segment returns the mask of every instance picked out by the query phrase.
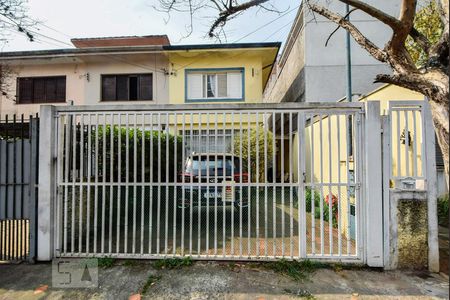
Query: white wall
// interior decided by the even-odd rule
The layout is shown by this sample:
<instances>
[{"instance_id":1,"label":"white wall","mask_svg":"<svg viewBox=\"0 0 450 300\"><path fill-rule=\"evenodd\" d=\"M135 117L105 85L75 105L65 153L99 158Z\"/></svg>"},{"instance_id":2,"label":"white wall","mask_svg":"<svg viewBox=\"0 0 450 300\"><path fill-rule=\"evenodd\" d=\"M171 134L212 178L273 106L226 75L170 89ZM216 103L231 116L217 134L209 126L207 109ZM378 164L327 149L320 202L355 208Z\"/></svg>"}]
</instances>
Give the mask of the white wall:
<instances>
[{"instance_id":1,"label":"white wall","mask_svg":"<svg viewBox=\"0 0 450 300\"><path fill-rule=\"evenodd\" d=\"M299 35L292 34L299 23L302 14L297 14L297 19L284 46L293 44L292 50L284 52L279 62L277 73L272 76L270 84L266 88L264 95L264 102L296 101L317 102L334 102L346 95L347 82L346 61L346 37L345 30L339 29L330 39L326 48L325 46L326 40L338 26L317 14L313 15L306 7L302 22L305 24ZM390 67L377 61L351 39L352 71L353 94L365 94L377 88L381 84L373 84L375 76L381 73L390 73ZM351 14L351 20L360 30L364 34L382 49L392 34L391 29L358 10ZM400 1L386 1L366 0L366 2L394 16L398 16ZM317 0L312 2L322 5L335 12L345 15L345 5L337 0Z\"/></svg>"},{"instance_id":2,"label":"white wall","mask_svg":"<svg viewBox=\"0 0 450 300\"><path fill-rule=\"evenodd\" d=\"M91 59L86 62L86 71L89 72L90 81L85 83L84 99L84 103L90 105L94 104L109 105L113 102L101 102L101 75L112 74L128 74L153 73L153 101L132 101L131 103L146 104L169 104L169 79L167 75L163 74L163 69L168 69L168 60L162 55L148 54L146 55L130 55L118 56L115 60L108 56L93 60ZM129 101L114 101L113 104L130 104Z\"/></svg>"},{"instance_id":3,"label":"white wall","mask_svg":"<svg viewBox=\"0 0 450 300\"><path fill-rule=\"evenodd\" d=\"M101 74L153 73L153 101L134 101L131 103L150 104L165 104L169 103L169 93L168 78L162 69L168 69L168 60L161 54L131 54L119 56L104 55L74 58L68 58L34 59L9 62L14 75L8 79L10 88L8 96L0 95L0 114L24 114L25 116L38 113L40 108L41 104L15 104L16 86L16 77L23 77L48 76L55 76L66 75L66 102L54 105L68 105L69 101L73 101L75 105L81 105L85 104L96 105L110 105L112 102L101 102ZM116 104L130 104L130 101L122 102L113 102ZM86 74L89 74L89 82L87 79Z\"/></svg>"},{"instance_id":4,"label":"white wall","mask_svg":"<svg viewBox=\"0 0 450 300\"><path fill-rule=\"evenodd\" d=\"M326 40L337 27L334 23L319 15L308 12L305 16L305 54L306 92L305 98L307 102L314 102L319 101L330 102L345 97L347 85L346 56L346 31L340 28L330 39L327 46L325 47ZM381 73L390 73L389 67L373 58L351 38L352 82L354 94L364 94L377 88L381 84L372 84L375 76ZM360 11L355 11L350 16L352 23L367 37L382 49L391 37L392 30L385 25ZM366 0L365 2L374 6L394 16L398 15L400 1L386 1ZM318 4L323 5L332 11L345 15L345 5L338 1L318 0Z\"/></svg>"},{"instance_id":5,"label":"white wall","mask_svg":"<svg viewBox=\"0 0 450 300\"><path fill-rule=\"evenodd\" d=\"M40 104L16 104L15 100L16 90L16 81L17 77L57 76L64 75L66 76L66 100L74 100L74 104L82 104L84 100L84 83L83 79L80 79L80 75L84 74L85 70L83 65L79 63L66 63L60 62L56 64L49 60L42 60L32 63L27 61L21 62L13 67L11 67L12 75L8 80L8 96L0 95L0 115L11 114L15 114L19 115L23 114L27 117L31 114L35 114L39 112L40 108ZM55 103L55 105L67 105L67 103Z\"/></svg>"}]
</instances>

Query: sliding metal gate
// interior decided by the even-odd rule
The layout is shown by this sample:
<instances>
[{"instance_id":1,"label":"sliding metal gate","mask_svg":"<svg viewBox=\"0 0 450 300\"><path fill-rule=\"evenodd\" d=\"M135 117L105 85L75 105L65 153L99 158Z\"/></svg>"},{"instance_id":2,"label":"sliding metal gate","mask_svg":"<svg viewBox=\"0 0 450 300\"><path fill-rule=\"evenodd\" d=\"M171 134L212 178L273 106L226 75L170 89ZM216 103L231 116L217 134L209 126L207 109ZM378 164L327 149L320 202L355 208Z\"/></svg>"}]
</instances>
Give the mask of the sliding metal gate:
<instances>
[{"instance_id":1,"label":"sliding metal gate","mask_svg":"<svg viewBox=\"0 0 450 300\"><path fill-rule=\"evenodd\" d=\"M107 256L123 258L159 258L189 256L195 259L222 259L233 260L286 258L290 259L309 258L359 262L363 260L362 228L364 221L362 191L362 129L364 125L362 104L292 104L270 105L225 105L135 106L56 107L56 156L55 255L64 257L95 256Z\"/></svg>"}]
</instances>

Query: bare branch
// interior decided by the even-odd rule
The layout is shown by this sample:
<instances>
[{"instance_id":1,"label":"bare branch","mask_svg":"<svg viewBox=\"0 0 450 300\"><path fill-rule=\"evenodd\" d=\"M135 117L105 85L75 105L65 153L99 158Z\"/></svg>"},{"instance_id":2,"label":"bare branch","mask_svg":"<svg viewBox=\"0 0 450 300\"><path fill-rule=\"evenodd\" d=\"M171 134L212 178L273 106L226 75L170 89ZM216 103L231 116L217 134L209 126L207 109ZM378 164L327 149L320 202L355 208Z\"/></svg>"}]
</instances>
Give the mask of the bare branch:
<instances>
[{"instance_id":1,"label":"bare branch","mask_svg":"<svg viewBox=\"0 0 450 300\"><path fill-rule=\"evenodd\" d=\"M329 35L325 43L325 47L327 47L329 41L334 34L335 33L337 32L339 28L340 28L342 27L338 25L334 31ZM350 10L344 17L344 19L348 19L348 18L352 12L353 12L358 9L354 8Z\"/></svg>"},{"instance_id":2,"label":"bare branch","mask_svg":"<svg viewBox=\"0 0 450 300\"><path fill-rule=\"evenodd\" d=\"M347 4L364 12L394 29L394 30L400 27L401 25L400 21L394 17L389 15L382 11L368 4L358 0L338 0L341 2Z\"/></svg>"},{"instance_id":3,"label":"bare branch","mask_svg":"<svg viewBox=\"0 0 450 300\"><path fill-rule=\"evenodd\" d=\"M219 16L213 23L211 26L208 34L211 37L215 36L214 32L219 26L223 26L232 16L242 11L244 11L252 7L258 6L270 0L251 0L244 3L234 6L233 5L233 1L230 1L228 6L224 10L220 11Z\"/></svg>"},{"instance_id":4,"label":"bare branch","mask_svg":"<svg viewBox=\"0 0 450 300\"><path fill-rule=\"evenodd\" d=\"M366 50L376 59L381 62L387 62L387 57L385 52L379 48L372 42L363 35L351 22L347 21L344 17L325 8L314 4L310 4L309 6L311 10L315 12L332 21L348 31L359 45Z\"/></svg>"},{"instance_id":5,"label":"bare branch","mask_svg":"<svg viewBox=\"0 0 450 300\"><path fill-rule=\"evenodd\" d=\"M38 23L28 16L28 8L26 5L26 1L22 0L2 0L0 3L0 39L5 36L3 30L5 27L9 27L17 32L24 34L30 41L34 41L34 34L29 30L32 28Z\"/></svg>"}]
</instances>

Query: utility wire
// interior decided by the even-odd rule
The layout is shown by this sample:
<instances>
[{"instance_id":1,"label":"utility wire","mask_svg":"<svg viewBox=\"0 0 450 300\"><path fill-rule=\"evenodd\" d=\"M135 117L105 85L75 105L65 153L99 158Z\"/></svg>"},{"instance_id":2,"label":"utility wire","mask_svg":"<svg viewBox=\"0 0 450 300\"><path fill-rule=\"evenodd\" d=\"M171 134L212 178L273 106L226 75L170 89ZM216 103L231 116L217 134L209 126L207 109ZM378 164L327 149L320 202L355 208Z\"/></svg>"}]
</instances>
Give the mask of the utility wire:
<instances>
[{"instance_id":1,"label":"utility wire","mask_svg":"<svg viewBox=\"0 0 450 300\"><path fill-rule=\"evenodd\" d=\"M299 5L298 5L293 8L282 14L276 18L268 22L257 28L251 32L234 41L233 43L235 43L249 36L262 29L278 20L294 11L298 10L301 4Z\"/></svg>"},{"instance_id":2,"label":"utility wire","mask_svg":"<svg viewBox=\"0 0 450 300\"><path fill-rule=\"evenodd\" d=\"M292 20L284 25L280 27L275 31L263 40L264 41L266 41L278 33L280 33L280 31L289 25L293 25L292 24L295 20L296 19Z\"/></svg>"},{"instance_id":3,"label":"utility wire","mask_svg":"<svg viewBox=\"0 0 450 300\"><path fill-rule=\"evenodd\" d=\"M153 72L158 72L164 74L165 74L165 72L152 67L147 65L135 63L131 62L124 58L120 58L113 55L103 54L99 56L101 56L105 57L121 62ZM59 43L64 45L73 47L73 45L66 42L50 36L42 34L38 32L30 30L30 33ZM58 46L57 44L47 42L47 41L40 40L40 41L51 45ZM88 46L91 44L87 41L82 41L80 42ZM57 30L47 25L43 27L45 27L50 29L54 31L56 31ZM71 38L70 35L64 33L60 31L58 31L59 33ZM14 26L14 25L15 24L6 22L8 24ZM12 30L14 29L9 29Z\"/></svg>"},{"instance_id":4,"label":"utility wire","mask_svg":"<svg viewBox=\"0 0 450 300\"><path fill-rule=\"evenodd\" d=\"M232 42L232 43L236 43L249 36L253 34L271 24L287 15L292 12L297 10L301 6L299 5L296 6L290 10L289 10L276 18L264 24L247 34L239 38ZM203 57L181 66L175 69L175 71L178 71L187 67L188 66L193 64L205 57ZM289 25L292 21L291 22L283 26L282 27L282 28ZM264 41L271 37L272 36L267 37ZM241 53L237 56L244 54L245 53ZM280 30L281 28L277 29ZM211 54L206 54L209 55Z\"/></svg>"}]
</instances>

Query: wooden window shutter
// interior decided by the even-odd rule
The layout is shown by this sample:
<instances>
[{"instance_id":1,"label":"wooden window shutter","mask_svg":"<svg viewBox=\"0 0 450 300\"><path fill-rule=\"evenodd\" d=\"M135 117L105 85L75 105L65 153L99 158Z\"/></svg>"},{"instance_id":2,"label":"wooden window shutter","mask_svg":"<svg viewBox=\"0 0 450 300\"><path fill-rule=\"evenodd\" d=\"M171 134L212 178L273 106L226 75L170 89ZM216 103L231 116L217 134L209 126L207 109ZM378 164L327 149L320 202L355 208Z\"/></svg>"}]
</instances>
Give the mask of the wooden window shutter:
<instances>
[{"instance_id":1,"label":"wooden window shutter","mask_svg":"<svg viewBox=\"0 0 450 300\"><path fill-rule=\"evenodd\" d=\"M29 78L18 78L17 85L18 83L17 92L18 90L17 101L19 104L23 104L32 103L33 97L33 79Z\"/></svg>"},{"instance_id":2,"label":"wooden window shutter","mask_svg":"<svg viewBox=\"0 0 450 300\"><path fill-rule=\"evenodd\" d=\"M47 78L45 81L46 100L46 102L57 102L57 79L55 78Z\"/></svg>"},{"instance_id":3,"label":"wooden window shutter","mask_svg":"<svg viewBox=\"0 0 450 300\"><path fill-rule=\"evenodd\" d=\"M56 100L57 102L62 101L66 101L66 77L58 77L56 81Z\"/></svg>"},{"instance_id":4,"label":"wooden window shutter","mask_svg":"<svg viewBox=\"0 0 450 300\"><path fill-rule=\"evenodd\" d=\"M116 76L116 90L117 96L115 100L129 100L129 87L128 80L129 76L127 75L120 75Z\"/></svg>"},{"instance_id":5,"label":"wooden window shutter","mask_svg":"<svg viewBox=\"0 0 450 300\"><path fill-rule=\"evenodd\" d=\"M147 74L143 75L139 75L139 100L152 100L153 98L153 87L152 74Z\"/></svg>"},{"instance_id":6,"label":"wooden window shutter","mask_svg":"<svg viewBox=\"0 0 450 300\"><path fill-rule=\"evenodd\" d=\"M34 78L33 91L33 97L32 102L38 103L41 102L45 102L46 98L46 82L45 78Z\"/></svg>"},{"instance_id":7,"label":"wooden window shutter","mask_svg":"<svg viewBox=\"0 0 450 300\"><path fill-rule=\"evenodd\" d=\"M116 99L116 76L103 76L102 79L102 100L107 101L117 100Z\"/></svg>"}]
</instances>

